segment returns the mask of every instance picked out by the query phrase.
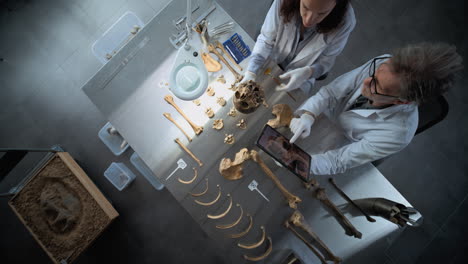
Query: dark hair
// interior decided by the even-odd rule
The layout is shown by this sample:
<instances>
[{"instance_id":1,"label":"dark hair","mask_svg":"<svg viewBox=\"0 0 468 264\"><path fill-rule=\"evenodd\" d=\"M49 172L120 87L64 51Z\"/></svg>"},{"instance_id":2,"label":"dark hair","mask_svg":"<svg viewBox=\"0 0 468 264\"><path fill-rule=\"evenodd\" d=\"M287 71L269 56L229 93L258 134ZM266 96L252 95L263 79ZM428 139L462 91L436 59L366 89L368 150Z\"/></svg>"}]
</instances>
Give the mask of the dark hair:
<instances>
[{"instance_id":1,"label":"dark hair","mask_svg":"<svg viewBox=\"0 0 468 264\"><path fill-rule=\"evenodd\" d=\"M444 43L421 43L417 44L412 44L395 50L391 60L391 64L394 72L400 75L401 91L402 97L410 101L420 103L443 94L453 86L456 80L457 74L463 67L462 58L457 52L455 46Z\"/></svg>"},{"instance_id":2,"label":"dark hair","mask_svg":"<svg viewBox=\"0 0 468 264\"><path fill-rule=\"evenodd\" d=\"M332 11L318 24L316 29L318 33L327 33L331 32L342 25L350 0L335 0L336 4ZM300 14L300 0L283 0L280 11L284 23L290 22L293 17Z\"/></svg>"}]
</instances>

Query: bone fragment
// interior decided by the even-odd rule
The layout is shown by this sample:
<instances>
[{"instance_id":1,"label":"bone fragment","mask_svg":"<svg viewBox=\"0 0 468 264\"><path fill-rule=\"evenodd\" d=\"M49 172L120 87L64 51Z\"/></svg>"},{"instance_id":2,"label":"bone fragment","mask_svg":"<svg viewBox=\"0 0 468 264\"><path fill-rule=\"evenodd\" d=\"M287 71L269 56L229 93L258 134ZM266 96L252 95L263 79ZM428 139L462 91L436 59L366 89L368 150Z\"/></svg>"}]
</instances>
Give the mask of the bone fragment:
<instances>
[{"instance_id":1,"label":"bone fragment","mask_svg":"<svg viewBox=\"0 0 468 264\"><path fill-rule=\"evenodd\" d=\"M226 84L226 80L224 76L225 75L219 75L221 76L217 77L216 81L217 81L223 84Z\"/></svg>"},{"instance_id":2,"label":"bone fragment","mask_svg":"<svg viewBox=\"0 0 468 264\"><path fill-rule=\"evenodd\" d=\"M268 237L269 245L269 246L265 253L257 257L252 257L245 255L243 255L244 259L251 261L259 261L264 259L269 256L269 255L272 251L272 241L270 237Z\"/></svg>"},{"instance_id":3,"label":"bone fragment","mask_svg":"<svg viewBox=\"0 0 468 264\"><path fill-rule=\"evenodd\" d=\"M211 107L207 107L205 110L205 114L210 118L212 118L214 116L214 112L212 108Z\"/></svg>"},{"instance_id":4,"label":"bone fragment","mask_svg":"<svg viewBox=\"0 0 468 264\"><path fill-rule=\"evenodd\" d=\"M275 117L274 119L270 119L267 124L274 128L287 127L289 127L290 122L293 117L293 112L290 107L286 104L275 104L272 109L272 113Z\"/></svg>"},{"instance_id":5,"label":"bone fragment","mask_svg":"<svg viewBox=\"0 0 468 264\"><path fill-rule=\"evenodd\" d=\"M226 104L226 100L222 97L218 97L217 99L217 103L221 106L225 106Z\"/></svg>"},{"instance_id":6,"label":"bone fragment","mask_svg":"<svg viewBox=\"0 0 468 264\"><path fill-rule=\"evenodd\" d=\"M237 180L242 178L243 176L242 169L243 171L243 165L245 161L250 159L250 154L248 149L247 148L243 148L238 152L236 153L234 161L228 158L223 158L220 163L219 170L220 173L225 179L230 180Z\"/></svg>"},{"instance_id":7,"label":"bone fragment","mask_svg":"<svg viewBox=\"0 0 468 264\"><path fill-rule=\"evenodd\" d=\"M237 109L236 111L235 107L232 107L228 113L229 116L233 117L237 116Z\"/></svg>"},{"instance_id":8,"label":"bone fragment","mask_svg":"<svg viewBox=\"0 0 468 264\"><path fill-rule=\"evenodd\" d=\"M235 143L235 139L233 134L225 134L225 136L224 143L229 144L233 144Z\"/></svg>"},{"instance_id":9,"label":"bone fragment","mask_svg":"<svg viewBox=\"0 0 468 264\"><path fill-rule=\"evenodd\" d=\"M215 90L210 86L209 86L206 91L207 95L210 96L214 96L215 94Z\"/></svg>"},{"instance_id":10,"label":"bone fragment","mask_svg":"<svg viewBox=\"0 0 468 264\"><path fill-rule=\"evenodd\" d=\"M336 183L333 178L329 178L329 181L343 198L358 209L366 218L369 222L375 222L377 221L368 214L358 205L345 193L340 189Z\"/></svg>"},{"instance_id":11,"label":"bone fragment","mask_svg":"<svg viewBox=\"0 0 468 264\"><path fill-rule=\"evenodd\" d=\"M227 52L222 44L218 41L216 41L216 47L220 49L221 49L221 50L225 55L226 53L226 55L231 62L238 67L241 72L243 71L243 68L232 58L231 54Z\"/></svg>"},{"instance_id":12,"label":"bone fragment","mask_svg":"<svg viewBox=\"0 0 468 264\"><path fill-rule=\"evenodd\" d=\"M215 119L213 123L213 126L212 127L217 130L221 130L223 127L224 126L223 121L222 119Z\"/></svg>"},{"instance_id":13,"label":"bone fragment","mask_svg":"<svg viewBox=\"0 0 468 264\"><path fill-rule=\"evenodd\" d=\"M317 199L319 200L334 213L341 224L345 229L347 235L353 236L357 238L361 238L362 237L362 233L357 230L352 224L342 213L329 199L326 193L324 188L317 188L316 192L315 193Z\"/></svg>"},{"instance_id":14,"label":"bone fragment","mask_svg":"<svg viewBox=\"0 0 468 264\"><path fill-rule=\"evenodd\" d=\"M178 129L179 127L179 131L180 129L182 133L186 136L190 143L192 140L192 139L183 129L172 117L170 114L171 113L163 113L164 116L170 121L174 124L175 124Z\"/></svg>"},{"instance_id":15,"label":"bone fragment","mask_svg":"<svg viewBox=\"0 0 468 264\"><path fill-rule=\"evenodd\" d=\"M164 98L164 100L176 109L190 125L196 134L198 135L203 132L203 127L199 126L198 126L189 119L184 113L175 103L172 96L170 95L166 95Z\"/></svg>"},{"instance_id":16,"label":"bone fragment","mask_svg":"<svg viewBox=\"0 0 468 264\"><path fill-rule=\"evenodd\" d=\"M188 148L177 138L176 137L175 141L180 147L196 161L199 165L201 168L203 165L203 164Z\"/></svg>"},{"instance_id":17,"label":"bone fragment","mask_svg":"<svg viewBox=\"0 0 468 264\"><path fill-rule=\"evenodd\" d=\"M241 129L245 130L247 127L247 125L244 119L242 119L235 125Z\"/></svg>"},{"instance_id":18,"label":"bone fragment","mask_svg":"<svg viewBox=\"0 0 468 264\"><path fill-rule=\"evenodd\" d=\"M312 179L308 182L304 182L304 185L307 190L309 190L313 188L314 187L319 187L319 184L317 180L316 179Z\"/></svg>"},{"instance_id":19,"label":"bone fragment","mask_svg":"<svg viewBox=\"0 0 468 264\"><path fill-rule=\"evenodd\" d=\"M235 78L235 82L238 82L243 78L241 74L237 73L235 69L231 66L219 51L217 50L215 45L213 44L209 44L208 47L208 51L211 53L215 54L228 68L234 76Z\"/></svg>"},{"instance_id":20,"label":"bone fragment","mask_svg":"<svg viewBox=\"0 0 468 264\"><path fill-rule=\"evenodd\" d=\"M222 69L222 65L217 61L210 56L210 55L206 53L202 53L202 55L201 56L206 68L208 72L216 72L221 70Z\"/></svg>"},{"instance_id":21,"label":"bone fragment","mask_svg":"<svg viewBox=\"0 0 468 264\"><path fill-rule=\"evenodd\" d=\"M196 106L200 106L201 102L200 99L197 99L192 101Z\"/></svg>"},{"instance_id":22,"label":"bone fragment","mask_svg":"<svg viewBox=\"0 0 468 264\"><path fill-rule=\"evenodd\" d=\"M260 166L265 173L275 184L286 198L290 207L294 209L298 208L297 207L297 203L300 203L302 200L298 197L292 194L283 186L279 180L263 161L257 151L253 150L250 151L253 160L260 165Z\"/></svg>"},{"instance_id":23,"label":"bone fragment","mask_svg":"<svg viewBox=\"0 0 468 264\"><path fill-rule=\"evenodd\" d=\"M339 257L335 256L322 240L318 236L305 221L303 216L300 212L296 210L286 222L285 225L288 228L306 244L317 256L321 259L322 263L326 264L326 261L332 261L335 263L339 263L342 261ZM318 250L313 247L312 243L310 243L293 228L297 227L306 232L319 248ZM322 252L322 254L319 253Z\"/></svg>"}]
</instances>

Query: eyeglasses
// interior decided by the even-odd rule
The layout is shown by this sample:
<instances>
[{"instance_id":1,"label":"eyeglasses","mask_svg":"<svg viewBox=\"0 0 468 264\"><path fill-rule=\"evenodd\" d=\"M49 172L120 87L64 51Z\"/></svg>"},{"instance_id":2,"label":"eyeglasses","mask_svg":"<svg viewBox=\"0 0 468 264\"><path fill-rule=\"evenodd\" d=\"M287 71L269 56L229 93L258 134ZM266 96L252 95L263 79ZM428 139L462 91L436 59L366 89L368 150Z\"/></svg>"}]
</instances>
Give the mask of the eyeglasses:
<instances>
[{"instance_id":1,"label":"eyeglasses","mask_svg":"<svg viewBox=\"0 0 468 264\"><path fill-rule=\"evenodd\" d=\"M370 84L370 92L373 94L381 96L387 98L396 99L401 100L401 98L397 96L388 95L382 94L377 91L377 81L375 77L376 66L376 62L379 60L391 58L390 56L386 56L382 57L378 57L374 58L370 65L369 70L369 76L372 78Z\"/></svg>"}]
</instances>

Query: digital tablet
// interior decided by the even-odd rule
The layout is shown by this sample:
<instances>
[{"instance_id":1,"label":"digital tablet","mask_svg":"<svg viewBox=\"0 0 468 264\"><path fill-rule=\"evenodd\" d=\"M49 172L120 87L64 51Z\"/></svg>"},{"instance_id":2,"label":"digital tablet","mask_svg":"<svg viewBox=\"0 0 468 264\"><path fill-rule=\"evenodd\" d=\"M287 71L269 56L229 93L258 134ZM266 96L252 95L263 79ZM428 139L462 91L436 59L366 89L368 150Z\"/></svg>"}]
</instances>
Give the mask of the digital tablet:
<instances>
[{"instance_id":1,"label":"digital tablet","mask_svg":"<svg viewBox=\"0 0 468 264\"><path fill-rule=\"evenodd\" d=\"M275 129L268 125L265 125L260 136L257 141L256 145L271 156L286 168L305 182L310 181L310 166L311 156L296 145L289 142L289 140Z\"/></svg>"}]
</instances>

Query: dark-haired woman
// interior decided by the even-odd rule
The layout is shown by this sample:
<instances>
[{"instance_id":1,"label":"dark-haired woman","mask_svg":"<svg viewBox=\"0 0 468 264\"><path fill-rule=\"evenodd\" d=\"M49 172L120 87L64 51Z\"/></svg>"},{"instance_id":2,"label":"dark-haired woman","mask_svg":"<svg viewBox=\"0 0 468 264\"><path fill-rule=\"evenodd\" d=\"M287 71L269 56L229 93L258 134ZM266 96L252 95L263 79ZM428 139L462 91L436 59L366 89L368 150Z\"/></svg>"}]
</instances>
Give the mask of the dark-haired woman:
<instances>
[{"instance_id":1,"label":"dark-haired woman","mask_svg":"<svg viewBox=\"0 0 468 264\"><path fill-rule=\"evenodd\" d=\"M348 38L356 23L353 9L348 0L274 0L265 20L253 50L253 54L242 82L255 79L258 72L269 58L276 62L286 72L279 76L285 85L277 90L288 91L301 88L307 95L313 86L316 79L328 72L333 65L336 57L340 54L347 42Z\"/></svg>"}]
</instances>

